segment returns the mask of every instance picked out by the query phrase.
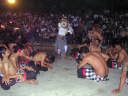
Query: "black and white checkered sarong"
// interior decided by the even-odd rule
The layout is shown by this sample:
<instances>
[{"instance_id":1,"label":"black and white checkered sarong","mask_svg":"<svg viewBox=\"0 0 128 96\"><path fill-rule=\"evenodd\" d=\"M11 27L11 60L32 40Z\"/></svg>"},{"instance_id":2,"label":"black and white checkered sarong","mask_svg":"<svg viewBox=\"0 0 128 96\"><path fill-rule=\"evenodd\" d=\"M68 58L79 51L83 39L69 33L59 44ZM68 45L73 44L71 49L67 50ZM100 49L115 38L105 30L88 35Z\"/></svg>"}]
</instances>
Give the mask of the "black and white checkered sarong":
<instances>
[{"instance_id":1,"label":"black and white checkered sarong","mask_svg":"<svg viewBox=\"0 0 128 96\"><path fill-rule=\"evenodd\" d=\"M82 71L82 75L86 77L85 78L90 80L94 80L98 82L100 81L104 81L108 80L107 76L103 77L102 77L98 75L97 76L93 68L92 67L90 68L81 68L80 70Z\"/></svg>"}]
</instances>

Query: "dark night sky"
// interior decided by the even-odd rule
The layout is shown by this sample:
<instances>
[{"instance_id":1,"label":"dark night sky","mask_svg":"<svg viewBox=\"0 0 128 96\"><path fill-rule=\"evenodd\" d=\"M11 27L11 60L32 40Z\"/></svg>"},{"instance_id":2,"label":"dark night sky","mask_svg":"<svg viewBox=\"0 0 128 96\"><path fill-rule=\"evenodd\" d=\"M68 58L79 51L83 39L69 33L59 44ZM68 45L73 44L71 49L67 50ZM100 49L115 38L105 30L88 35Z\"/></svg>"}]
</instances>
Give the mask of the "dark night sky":
<instances>
[{"instance_id":1,"label":"dark night sky","mask_svg":"<svg viewBox=\"0 0 128 96\"><path fill-rule=\"evenodd\" d=\"M17 7L21 9L29 9L33 10L38 9L38 10L42 9L51 10L67 10L71 9L69 10L84 9L90 9L90 8L94 9L98 8L100 9L105 8L110 9L114 9L118 10L119 9L126 9L128 8L127 4L128 6L128 0L16 0L20 3L19 4ZM4 1L6 0L0 0L0 6L4 6L5 8Z\"/></svg>"}]
</instances>

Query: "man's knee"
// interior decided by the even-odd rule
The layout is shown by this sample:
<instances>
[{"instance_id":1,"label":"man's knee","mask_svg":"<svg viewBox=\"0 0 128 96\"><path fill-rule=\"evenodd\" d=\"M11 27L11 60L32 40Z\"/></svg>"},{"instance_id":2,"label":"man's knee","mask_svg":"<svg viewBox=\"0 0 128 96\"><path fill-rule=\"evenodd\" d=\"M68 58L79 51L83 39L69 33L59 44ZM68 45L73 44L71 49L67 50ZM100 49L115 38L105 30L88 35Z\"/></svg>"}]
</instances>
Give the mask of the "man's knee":
<instances>
[{"instance_id":1,"label":"man's knee","mask_svg":"<svg viewBox=\"0 0 128 96\"><path fill-rule=\"evenodd\" d=\"M9 90L10 89L10 85L3 83L2 82L1 87L3 90Z\"/></svg>"}]
</instances>

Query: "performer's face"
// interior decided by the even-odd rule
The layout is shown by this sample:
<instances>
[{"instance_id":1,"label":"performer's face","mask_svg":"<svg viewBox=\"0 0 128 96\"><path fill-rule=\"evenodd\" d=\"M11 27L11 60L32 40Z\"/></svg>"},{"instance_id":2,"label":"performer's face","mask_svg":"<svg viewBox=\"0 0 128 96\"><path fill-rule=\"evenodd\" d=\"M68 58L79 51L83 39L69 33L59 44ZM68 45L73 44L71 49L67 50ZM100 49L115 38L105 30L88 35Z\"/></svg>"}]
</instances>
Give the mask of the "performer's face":
<instances>
[{"instance_id":1,"label":"performer's face","mask_svg":"<svg viewBox=\"0 0 128 96\"><path fill-rule=\"evenodd\" d=\"M66 28L68 24L67 23L66 21L62 21L61 23L62 27Z\"/></svg>"}]
</instances>

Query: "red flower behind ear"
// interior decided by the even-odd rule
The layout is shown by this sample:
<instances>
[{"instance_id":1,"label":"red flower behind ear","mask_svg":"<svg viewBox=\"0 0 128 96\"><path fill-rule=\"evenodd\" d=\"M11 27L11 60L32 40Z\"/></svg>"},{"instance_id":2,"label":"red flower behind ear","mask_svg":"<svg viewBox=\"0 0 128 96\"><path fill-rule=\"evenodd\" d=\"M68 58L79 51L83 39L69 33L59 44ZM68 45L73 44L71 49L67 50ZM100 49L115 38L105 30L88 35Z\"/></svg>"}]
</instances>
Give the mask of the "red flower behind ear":
<instances>
[{"instance_id":1,"label":"red flower behind ear","mask_svg":"<svg viewBox=\"0 0 128 96\"><path fill-rule=\"evenodd\" d=\"M18 52L21 53L21 49L18 49Z\"/></svg>"}]
</instances>

